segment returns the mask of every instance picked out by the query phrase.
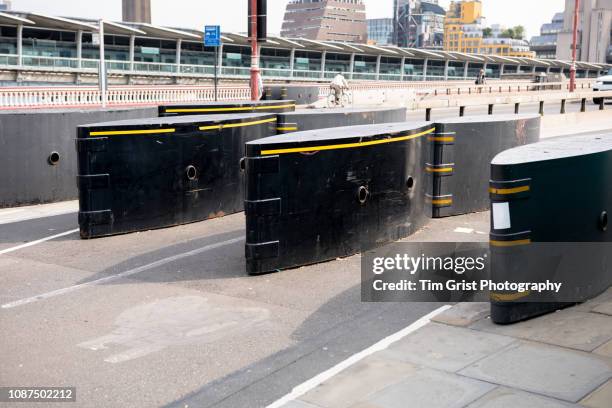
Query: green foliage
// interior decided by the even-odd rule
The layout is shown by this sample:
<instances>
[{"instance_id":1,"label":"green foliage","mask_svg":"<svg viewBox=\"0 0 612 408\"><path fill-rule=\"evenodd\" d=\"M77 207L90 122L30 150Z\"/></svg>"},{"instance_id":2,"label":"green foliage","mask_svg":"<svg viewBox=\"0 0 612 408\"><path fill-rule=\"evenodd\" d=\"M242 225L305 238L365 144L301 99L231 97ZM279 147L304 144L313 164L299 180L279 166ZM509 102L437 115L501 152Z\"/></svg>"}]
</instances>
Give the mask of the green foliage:
<instances>
[{"instance_id":1,"label":"green foliage","mask_svg":"<svg viewBox=\"0 0 612 408\"><path fill-rule=\"evenodd\" d=\"M520 39L524 39L525 33L525 28L521 25L517 25L519 26L512 27L505 30L501 33L501 37L504 38Z\"/></svg>"},{"instance_id":2,"label":"green foliage","mask_svg":"<svg viewBox=\"0 0 612 408\"><path fill-rule=\"evenodd\" d=\"M483 38L488 38L492 37L493 33L491 28L488 27L483 29Z\"/></svg>"}]
</instances>

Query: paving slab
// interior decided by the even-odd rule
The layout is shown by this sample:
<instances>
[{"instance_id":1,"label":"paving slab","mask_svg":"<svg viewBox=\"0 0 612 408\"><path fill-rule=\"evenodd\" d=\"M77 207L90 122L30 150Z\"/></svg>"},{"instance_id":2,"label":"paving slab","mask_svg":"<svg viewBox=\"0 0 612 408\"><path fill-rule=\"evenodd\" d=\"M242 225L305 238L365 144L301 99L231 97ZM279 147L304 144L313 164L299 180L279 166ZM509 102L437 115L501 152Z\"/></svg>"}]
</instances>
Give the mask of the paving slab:
<instances>
[{"instance_id":1,"label":"paving slab","mask_svg":"<svg viewBox=\"0 0 612 408\"><path fill-rule=\"evenodd\" d=\"M465 327L475 322L484 318L490 314L490 304L486 302L475 302L471 303L465 302L456 305L433 318L432 321L454 326Z\"/></svg>"},{"instance_id":2,"label":"paving slab","mask_svg":"<svg viewBox=\"0 0 612 408\"><path fill-rule=\"evenodd\" d=\"M603 385L595 391L580 402L584 406L590 408L609 408L612 404L612 381L608 381Z\"/></svg>"},{"instance_id":3,"label":"paving slab","mask_svg":"<svg viewBox=\"0 0 612 408\"><path fill-rule=\"evenodd\" d=\"M598 305L592 309L592 312L603 314L605 314L609 316L612 316L612 299L611 301L607 301L602 303Z\"/></svg>"},{"instance_id":4,"label":"paving slab","mask_svg":"<svg viewBox=\"0 0 612 408\"><path fill-rule=\"evenodd\" d=\"M563 400L570 402L576 402L608 380L612 375L612 359L600 356L542 344L522 341L514 344L501 351L482 360L460 371L462 375Z\"/></svg>"},{"instance_id":5,"label":"paving slab","mask_svg":"<svg viewBox=\"0 0 612 408\"><path fill-rule=\"evenodd\" d=\"M353 405L351 408L441 408L462 408L493 389L495 385L449 373L425 368L418 369L409 377L376 393L361 403Z\"/></svg>"},{"instance_id":6,"label":"paving slab","mask_svg":"<svg viewBox=\"0 0 612 408\"><path fill-rule=\"evenodd\" d=\"M604 356L612 358L612 340L606 343L595 350L594 349L593 353Z\"/></svg>"},{"instance_id":7,"label":"paving slab","mask_svg":"<svg viewBox=\"0 0 612 408\"><path fill-rule=\"evenodd\" d=\"M510 325L495 325L488 319L479 321L470 326L470 328L508 336L566 347L584 351L592 351L612 338L612 318L601 314L578 312L567 309L533 319Z\"/></svg>"},{"instance_id":8,"label":"paving slab","mask_svg":"<svg viewBox=\"0 0 612 408\"><path fill-rule=\"evenodd\" d=\"M282 406L282 408L321 408L317 406L300 400L293 400Z\"/></svg>"},{"instance_id":9,"label":"paving slab","mask_svg":"<svg viewBox=\"0 0 612 408\"><path fill-rule=\"evenodd\" d=\"M466 407L467 408L552 408L565 408L578 407L577 405L517 390L501 387L499 387L480 398Z\"/></svg>"},{"instance_id":10,"label":"paving slab","mask_svg":"<svg viewBox=\"0 0 612 408\"><path fill-rule=\"evenodd\" d=\"M577 311L584 311L589 312L599 305L606 302L612 301L612 286L604 292L598 296L583 303L576 306L572 307L572 310Z\"/></svg>"},{"instance_id":11,"label":"paving slab","mask_svg":"<svg viewBox=\"0 0 612 408\"><path fill-rule=\"evenodd\" d=\"M413 365L398 361L386 359L375 355L366 358L345 370L304 395L299 399L318 406L328 408L347 408L390 385L395 384L406 378L414 376L417 369Z\"/></svg>"},{"instance_id":12,"label":"paving slab","mask_svg":"<svg viewBox=\"0 0 612 408\"><path fill-rule=\"evenodd\" d=\"M386 350L380 352L379 354L387 358L411 363L445 371L455 372L481 359L502 349L517 340L513 338L462 328L433 323L424 327L392 345Z\"/></svg>"}]
</instances>

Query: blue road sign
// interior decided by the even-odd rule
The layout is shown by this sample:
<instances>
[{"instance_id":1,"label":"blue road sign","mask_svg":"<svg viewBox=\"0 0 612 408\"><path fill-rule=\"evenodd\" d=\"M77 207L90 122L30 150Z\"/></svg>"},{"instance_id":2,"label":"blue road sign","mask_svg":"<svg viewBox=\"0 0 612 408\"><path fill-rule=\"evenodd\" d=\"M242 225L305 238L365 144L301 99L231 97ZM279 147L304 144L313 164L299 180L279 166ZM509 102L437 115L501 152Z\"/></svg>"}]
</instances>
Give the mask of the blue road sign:
<instances>
[{"instance_id":1,"label":"blue road sign","mask_svg":"<svg viewBox=\"0 0 612 408\"><path fill-rule=\"evenodd\" d=\"M217 26L205 26L205 31L204 29L205 34L204 38L205 46L213 47L217 47L221 46L221 35L220 26L216 25Z\"/></svg>"}]
</instances>

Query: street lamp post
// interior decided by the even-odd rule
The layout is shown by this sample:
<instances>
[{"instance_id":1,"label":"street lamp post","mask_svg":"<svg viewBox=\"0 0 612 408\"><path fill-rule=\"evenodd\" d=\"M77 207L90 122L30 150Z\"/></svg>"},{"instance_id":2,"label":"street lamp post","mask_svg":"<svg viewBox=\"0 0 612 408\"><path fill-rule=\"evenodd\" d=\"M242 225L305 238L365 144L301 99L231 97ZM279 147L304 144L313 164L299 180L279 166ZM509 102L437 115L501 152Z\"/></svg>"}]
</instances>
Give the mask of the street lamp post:
<instances>
[{"instance_id":1,"label":"street lamp post","mask_svg":"<svg viewBox=\"0 0 612 408\"><path fill-rule=\"evenodd\" d=\"M580 0L575 0L575 5L573 23L573 31L572 54L572 65L570 69L570 87L569 91L574 92L576 88L576 67L577 45L578 21L578 16L580 4Z\"/></svg>"},{"instance_id":2,"label":"street lamp post","mask_svg":"<svg viewBox=\"0 0 612 408\"><path fill-rule=\"evenodd\" d=\"M259 66L258 43L258 34L257 25L258 13L257 0L249 0L251 7L250 26L251 24L251 43L252 53L250 74L251 94L251 100L255 101L259 99Z\"/></svg>"}]
</instances>

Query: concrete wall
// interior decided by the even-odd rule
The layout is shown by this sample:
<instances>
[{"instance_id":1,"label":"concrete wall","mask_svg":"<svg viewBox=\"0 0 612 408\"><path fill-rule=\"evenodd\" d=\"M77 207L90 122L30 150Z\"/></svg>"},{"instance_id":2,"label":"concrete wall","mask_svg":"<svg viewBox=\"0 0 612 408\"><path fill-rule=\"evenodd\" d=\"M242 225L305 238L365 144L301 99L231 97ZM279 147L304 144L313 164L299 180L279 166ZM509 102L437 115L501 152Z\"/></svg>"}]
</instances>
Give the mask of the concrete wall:
<instances>
[{"instance_id":1,"label":"concrete wall","mask_svg":"<svg viewBox=\"0 0 612 408\"><path fill-rule=\"evenodd\" d=\"M90 123L157 116L157 108L134 108L124 109L115 108L111 109L22 111L0 111L0 208L7 207L75 199L78 197L76 182L77 166L75 144L77 126ZM48 158L52 152L58 152L60 156L59 162L54 165L49 164Z\"/></svg>"}]
</instances>

